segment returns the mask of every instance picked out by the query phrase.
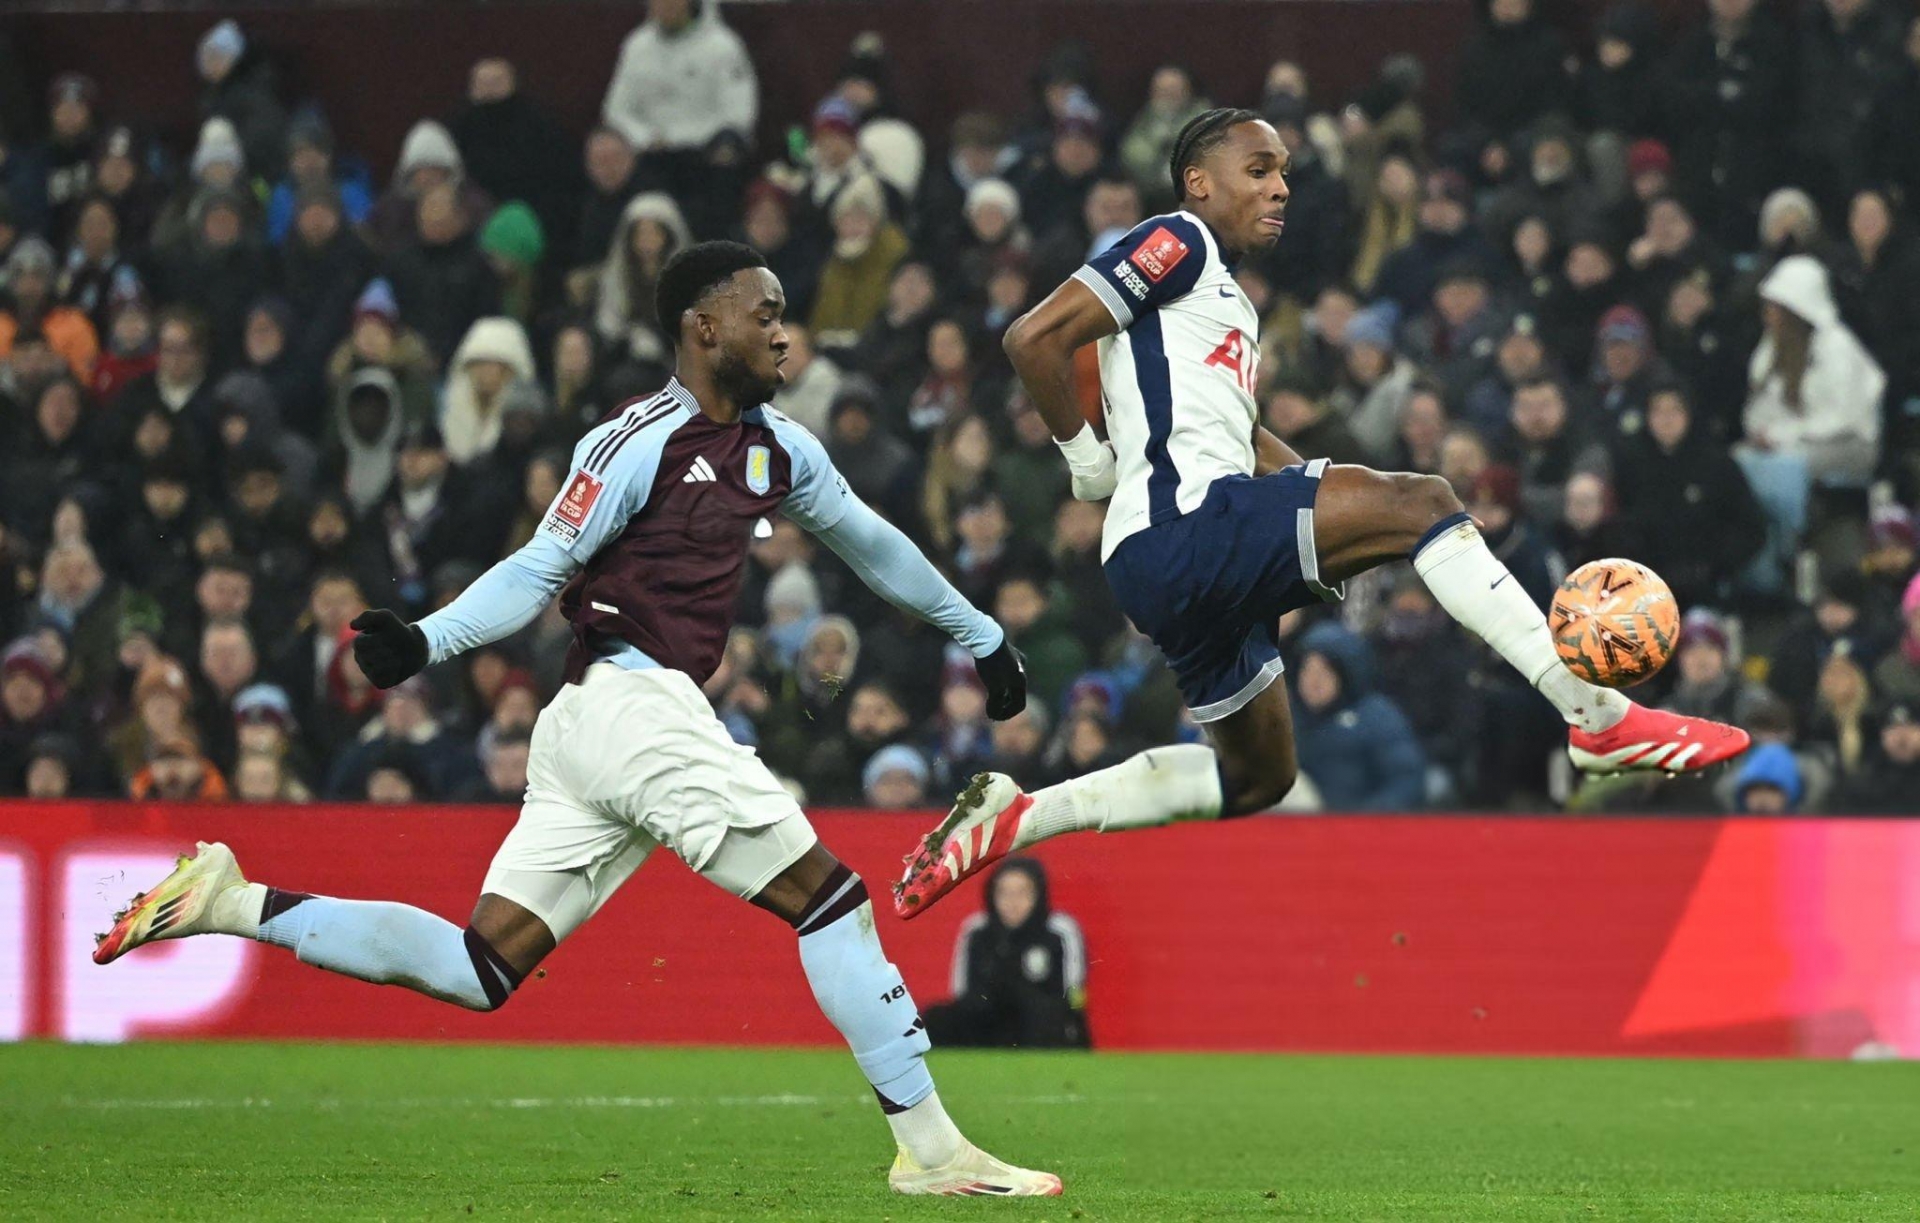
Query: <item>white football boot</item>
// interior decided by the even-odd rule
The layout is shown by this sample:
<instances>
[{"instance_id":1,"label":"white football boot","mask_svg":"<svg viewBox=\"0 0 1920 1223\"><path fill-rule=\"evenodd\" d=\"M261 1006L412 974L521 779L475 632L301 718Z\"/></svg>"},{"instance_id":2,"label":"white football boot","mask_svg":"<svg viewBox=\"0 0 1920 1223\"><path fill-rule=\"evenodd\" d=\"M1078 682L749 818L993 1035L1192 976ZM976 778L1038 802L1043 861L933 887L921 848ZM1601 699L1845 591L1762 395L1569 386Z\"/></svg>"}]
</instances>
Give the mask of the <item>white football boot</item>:
<instances>
[{"instance_id":1,"label":"white football boot","mask_svg":"<svg viewBox=\"0 0 1920 1223\"><path fill-rule=\"evenodd\" d=\"M900 1149L888 1177L893 1192L908 1195L983 1196L992 1197L1039 1196L1059 1196L1063 1191L1062 1180L1054 1174L1015 1167L964 1141L954 1160L938 1168L923 1169L914 1162L904 1148Z\"/></svg>"},{"instance_id":2,"label":"white football boot","mask_svg":"<svg viewBox=\"0 0 1920 1223\"><path fill-rule=\"evenodd\" d=\"M154 887L134 897L127 907L116 914L112 930L97 936L93 960L104 965L148 942L222 931L211 920L217 898L248 886L230 849L222 843L198 843L195 857L179 857L175 871Z\"/></svg>"}]
</instances>

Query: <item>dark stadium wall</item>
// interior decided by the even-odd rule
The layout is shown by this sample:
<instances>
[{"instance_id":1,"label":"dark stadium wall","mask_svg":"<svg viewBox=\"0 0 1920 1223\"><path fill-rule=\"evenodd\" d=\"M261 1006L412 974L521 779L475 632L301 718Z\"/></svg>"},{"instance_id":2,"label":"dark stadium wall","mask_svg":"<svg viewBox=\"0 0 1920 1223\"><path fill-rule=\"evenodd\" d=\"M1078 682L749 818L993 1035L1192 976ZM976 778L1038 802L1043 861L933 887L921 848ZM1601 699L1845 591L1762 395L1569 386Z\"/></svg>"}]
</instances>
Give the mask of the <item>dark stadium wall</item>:
<instances>
[{"instance_id":1,"label":"dark stadium wall","mask_svg":"<svg viewBox=\"0 0 1920 1223\"><path fill-rule=\"evenodd\" d=\"M1086 936L1090 1024L1099 1048L1148 1049L1845 1057L1873 1041L1920 1050L1920 821L1491 819L1424 816L1248 820L1122 836L1067 838L1044 847L1054 908L1077 918ZM481 1015L308 969L280 950L225 937L155 944L103 969L91 963L92 933L196 839L227 840L252 878L333 895L404 899L460 921L514 811L506 808L259 807L0 803L0 1041L33 1036L99 1041L192 1036L814 1045L838 1043L812 1002L786 927L658 855L497 1014ZM880 917L886 947L923 1005L943 998L957 926L982 904L977 880L913 923ZM819 813L821 836L883 896L902 851L927 825L930 814Z\"/></svg>"},{"instance_id":2,"label":"dark stadium wall","mask_svg":"<svg viewBox=\"0 0 1920 1223\"><path fill-rule=\"evenodd\" d=\"M779 152L788 123L802 122L830 86L851 38L861 30L878 29L888 40L902 112L937 141L959 110L982 106L1015 117L1033 104L1030 75L1054 43L1076 37L1090 45L1103 93L1114 99L1141 99L1154 66L1169 61L1185 62L1220 99L1257 100L1266 69L1276 59L1293 58L1308 66L1313 87L1322 101L1341 102L1369 81L1387 54L1413 50L1435 67L1451 62L1473 16L1461 0L1210 0L957 0L949 3L809 0L800 4L727 4L724 17L748 43L762 87L761 157ZM57 72L78 67L100 80L109 113L135 115L189 147L197 118L193 52L198 37L222 16L234 16L279 65L289 101L321 96L343 145L367 155L383 179L410 124L420 117L447 115L462 104L469 65L482 56L507 55L521 68L523 88L580 132L596 119L623 37L645 17L642 3L474 4L462 2L324 6L297 10L230 5L132 12L35 13L8 18L38 93ZM1430 105L1445 114L1444 73L1434 72ZM1116 126L1131 121L1130 110L1107 116Z\"/></svg>"}]
</instances>

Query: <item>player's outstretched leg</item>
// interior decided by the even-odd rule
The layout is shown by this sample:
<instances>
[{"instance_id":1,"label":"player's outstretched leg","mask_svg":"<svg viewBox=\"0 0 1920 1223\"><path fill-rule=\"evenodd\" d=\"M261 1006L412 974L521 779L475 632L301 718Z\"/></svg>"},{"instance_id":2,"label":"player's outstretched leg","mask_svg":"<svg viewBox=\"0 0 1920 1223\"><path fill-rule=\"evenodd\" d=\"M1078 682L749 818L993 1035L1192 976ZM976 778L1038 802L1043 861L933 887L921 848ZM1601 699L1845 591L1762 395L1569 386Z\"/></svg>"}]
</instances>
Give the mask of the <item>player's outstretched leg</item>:
<instances>
[{"instance_id":1,"label":"player's outstretched leg","mask_svg":"<svg viewBox=\"0 0 1920 1223\"><path fill-rule=\"evenodd\" d=\"M977 774L957 799L948 816L906 858L906 872L893 889L895 912L903 918L912 918L964 881L1009 854L1061 833L1084 830L1112 831L1157 826L1180 820L1215 819L1226 813L1219 760L1211 748L1196 743L1151 748L1112 766L1027 794L1012 777L997 773Z\"/></svg>"},{"instance_id":2,"label":"player's outstretched leg","mask_svg":"<svg viewBox=\"0 0 1920 1223\"><path fill-rule=\"evenodd\" d=\"M805 854L750 897L754 903L786 919L796 931L801 962L820 1009L845 1038L881 1104L899 1149L888 1179L893 1191L912 1195L1052 1196L1063 1190L1058 1176L1012 1166L977 1148L962 1135L944 1110L925 1060L930 1044L913 998L879 942L867 889L861 879L816 841ZM727 882L711 863L702 872L725 886ZM728 833L729 842L743 834L738 830Z\"/></svg>"},{"instance_id":3,"label":"player's outstretched leg","mask_svg":"<svg viewBox=\"0 0 1920 1223\"><path fill-rule=\"evenodd\" d=\"M1314 508L1316 550L1326 580L1337 581L1406 555L1440 605L1458 622L1484 640L1552 703L1570 726L1570 758L1587 771L1661 770L1672 773L1700 770L1739 754L1749 746L1749 736L1739 728L1643 707L1616 690L1593 685L1578 677L1559 660L1545 616L1489 548L1447 482L1435 476L1379 473L1359 466L1332 467L1321 482Z\"/></svg>"},{"instance_id":4,"label":"player's outstretched leg","mask_svg":"<svg viewBox=\"0 0 1920 1223\"><path fill-rule=\"evenodd\" d=\"M283 891L245 880L228 846L201 842L194 857L180 859L175 871L153 888L135 897L97 944L93 959L103 965L148 942L205 934L242 936L288 948L303 962L364 981L396 985L476 1011L491 1011L502 1005L554 941L543 929L517 928L539 920L498 897L484 897L474 925L462 929L426 911L394 902L344 900ZM511 945L517 965L497 948Z\"/></svg>"}]
</instances>

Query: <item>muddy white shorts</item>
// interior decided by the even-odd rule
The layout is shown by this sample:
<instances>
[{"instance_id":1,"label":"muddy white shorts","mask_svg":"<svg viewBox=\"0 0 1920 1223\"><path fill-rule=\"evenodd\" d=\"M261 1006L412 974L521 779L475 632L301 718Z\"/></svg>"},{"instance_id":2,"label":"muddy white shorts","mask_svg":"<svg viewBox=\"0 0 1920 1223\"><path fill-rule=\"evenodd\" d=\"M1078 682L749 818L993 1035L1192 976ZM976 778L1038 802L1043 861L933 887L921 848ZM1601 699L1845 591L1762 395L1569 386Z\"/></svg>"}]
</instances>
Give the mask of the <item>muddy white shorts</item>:
<instances>
[{"instance_id":1,"label":"muddy white shorts","mask_svg":"<svg viewBox=\"0 0 1920 1223\"><path fill-rule=\"evenodd\" d=\"M579 684L567 685L540 714L532 735L526 797L519 820L496 853L482 890L506 897L542 917L557 939L563 939L612 895L658 845L664 845L709 880L744 898L754 896L818 840L797 804L750 748L734 743L698 687L681 671L662 669L632 671L604 663L590 666Z\"/></svg>"}]
</instances>

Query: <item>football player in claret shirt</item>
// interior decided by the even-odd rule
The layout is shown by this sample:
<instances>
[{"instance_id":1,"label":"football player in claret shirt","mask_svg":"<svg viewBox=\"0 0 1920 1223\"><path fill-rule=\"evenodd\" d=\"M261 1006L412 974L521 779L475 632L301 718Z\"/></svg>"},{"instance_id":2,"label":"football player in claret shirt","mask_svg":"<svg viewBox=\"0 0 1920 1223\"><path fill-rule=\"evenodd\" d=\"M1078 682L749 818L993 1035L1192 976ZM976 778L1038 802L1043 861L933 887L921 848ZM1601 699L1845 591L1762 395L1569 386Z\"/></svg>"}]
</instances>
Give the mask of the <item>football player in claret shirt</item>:
<instances>
[{"instance_id":1,"label":"football player in claret shirt","mask_svg":"<svg viewBox=\"0 0 1920 1223\"><path fill-rule=\"evenodd\" d=\"M782 513L820 538L886 599L944 629L974 655L994 718L1010 718L1025 706L1025 674L1000 625L967 602L905 537L855 496L808 431L770 407L787 349L782 286L751 247L717 241L693 246L670 261L658 284L658 316L676 327L676 375L659 395L629 403L579 442L567 480L532 539L441 610L412 625L381 609L355 619L354 656L373 684L391 688L427 666L518 631L558 595L573 632L563 687L533 728L523 813L495 856L466 929L406 904L317 897L246 882L226 845L204 845L163 882L137 899L95 949L101 964L151 940L214 933L254 938L292 950L303 962L367 981L395 984L475 1010L493 1011L662 844L712 882L791 923L813 994L871 1082L899 1146L889 1180L896 1192L986 1196L1059 1194L1058 1177L1012 1166L973 1147L945 1114L924 1060L929 1044L915 1002L880 945L865 884L822 845L793 799L750 749L733 742L700 690L723 656L750 539L770 514Z\"/></svg>"},{"instance_id":2,"label":"football player in claret shirt","mask_svg":"<svg viewBox=\"0 0 1920 1223\"><path fill-rule=\"evenodd\" d=\"M1491 551L1445 479L1305 460L1258 423L1258 315L1234 278L1235 261L1277 243L1284 227L1290 154L1271 125L1249 110L1213 109L1185 124L1172 149L1170 171L1179 211L1148 219L1088 263L1006 332L1004 347L1067 460L1076 498L1109 501L1102 547L1104 569L1121 610L1162 650L1210 743L1152 748L1120 764L1028 794L1002 773L974 777L946 820L912 853L895 893L896 911L909 918L1004 855L1060 833L1085 829L1109 831L1252 813L1280 801L1297 776L1294 738L1277 639L1277 619L1288 610L1341 597L1345 579L1407 557L1443 608L1520 671L1564 715L1575 765L1591 771L1702 769L1744 751L1749 737L1737 728L1641 707L1617 691L1585 682L1561 663L1545 617ZM1073 353L1097 342L1107 440L1101 441L1078 411L1073 386Z\"/></svg>"}]
</instances>

